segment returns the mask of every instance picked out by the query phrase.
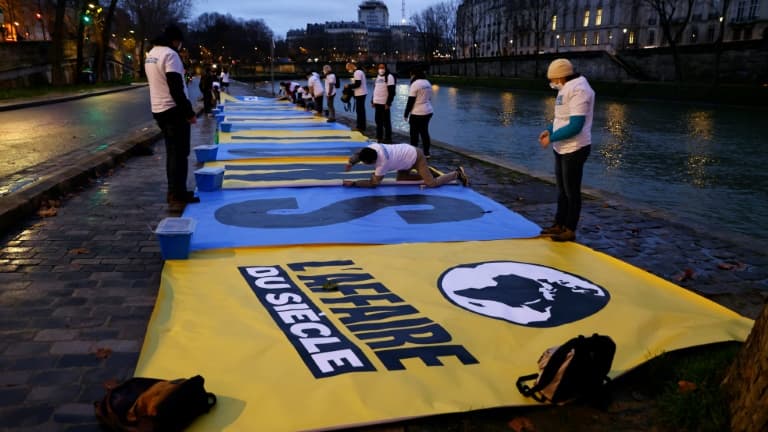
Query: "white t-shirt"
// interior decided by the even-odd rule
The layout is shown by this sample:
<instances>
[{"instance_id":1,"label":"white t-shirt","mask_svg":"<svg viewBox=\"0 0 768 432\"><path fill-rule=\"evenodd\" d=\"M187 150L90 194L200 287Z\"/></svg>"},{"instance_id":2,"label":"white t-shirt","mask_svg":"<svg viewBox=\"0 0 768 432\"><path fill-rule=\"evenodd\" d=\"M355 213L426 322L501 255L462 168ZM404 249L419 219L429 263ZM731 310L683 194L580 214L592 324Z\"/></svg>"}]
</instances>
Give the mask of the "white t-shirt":
<instances>
[{"instance_id":1,"label":"white t-shirt","mask_svg":"<svg viewBox=\"0 0 768 432\"><path fill-rule=\"evenodd\" d=\"M289 86L289 90L292 92L298 91L297 90L299 87L300 89L300 84L297 82L290 82Z\"/></svg>"},{"instance_id":2,"label":"white t-shirt","mask_svg":"<svg viewBox=\"0 0 768 432\"><path fill-rule=\"evenodd\" d=\"M172 98L165 74L169 72L176 72L180 74L184 83L184 66L181 59L177 52L171 48L166 46L155 46L147 54L145 61L145 71L149 85L151 104L151 109L153 113L160 113L177 106ZM189 98L186 84L184 84L184 93Z\"/></svg>"},{"instance_id":3,"label":"white t-shirt","mask_svg":"<svg viewBox=\"0 0 768 432\"><path fill-rule=\"evenodd\" d=\"M595 94L585 77L581 76L565 83L563 87L558 93L556 99L553 126L553 132L570 123L570 117L575 115L579 116L581 115L585 116L585 122L581 131L576 135L570 138L552 142L553 148L558 154L564 154L571 153L591 144L591 130L593 121L594 101Z\"/></svg>"},{"instance_id":4,"label":"white t-shirt","mask_svg":"<svg viewBox=\"0 0 768 432\"><path fill-rule=\"evenodd\" d=\"M230 81L228 72L222 72L220 76L222 84L223 83L229 83Z\"/></svg>"},{"instance_id":5,"label":"white t-shirt","mask_svg":"<svg viewBox=\"0 0 768 432\"><path fill-rule=\"evenodd\" d=\"M336 94L336 89L335 85L337 77L334 73L329 73L325 78L325 91L327 95L332 96Z\"/></svg>"},{"instance_id":6,"label":"white t-shirt","mask_svg":"<svg viewBox=\"0 0 768 432\"><path fill-rule=\"evenodd\" d=\"M395 85L395 81L394 77L390 72L385 76L379 75L377 74L374 84L373 96L372 100L374 104L379 104L383 105L387 103L388 95L388 86Z\"/></svg>"},{"instance_id":7,"label":"white t-shirt","mask_svg":"<svg viewBox=\"0 0 768 432\"><path fill-rule=\"evenodd\" d=\"M366 78L364 73L361 69L356 69L353 74L353 81L361 81L361 85L357 88L354 89L354 96L360 96L367 95L367 89Z\"/></svg>"},{"instance_id":8,"label":"white t-shirt","mask_svg":"<svg viewBox=\"0 0 768 432\"><path fill-rule=\"evenodd\" d=\"M367 146L377 151L377 158L375 165L374 174L377 176L382 176L391 171L406 170L412 168L416 162L417 156L416 147L409 144L379 144L375 143Z\"/></svg>"},{"instance_id":9,"label":"white t-shirt","mask_svg":"<svg viewBox=\"0 0 768 432\"><path fill-rule=\"evenodd\" d=\"M308 79L308 88L310 89L310 93L314 96L323 96L324 92L323 85L318 73L313 72Z\"/></svg>"},{"instance_id":10,"label":"white t-shirt","mask_svg":"<svg viewBox=\"0 0 768 432\"><path fill-rule=\"evenodd\" d=\"M410 114L419 115L427 115L433 113L433 108L431 104L432 90L431 83L425 79L417 79L410 85L409 92L409 97L415 97L415 103Z\"/></svg>"}]
</instances>

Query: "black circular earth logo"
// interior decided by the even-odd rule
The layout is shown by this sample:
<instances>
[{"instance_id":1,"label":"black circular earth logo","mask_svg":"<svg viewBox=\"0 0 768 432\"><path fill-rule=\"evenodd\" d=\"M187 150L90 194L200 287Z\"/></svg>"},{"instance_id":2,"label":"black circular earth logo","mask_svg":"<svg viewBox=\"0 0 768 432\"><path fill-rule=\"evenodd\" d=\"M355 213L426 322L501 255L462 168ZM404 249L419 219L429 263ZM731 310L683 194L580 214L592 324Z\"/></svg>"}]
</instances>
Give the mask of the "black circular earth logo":
<instances>
[{"instance_id":1,"label":"black circular earth logo","mask_svg":"<svg viewBox=\"0 0 768 432\"><path fill-rule=\"evenodd\" d=\"M603 308L611 300L607 290L587 280L556 269L535 264L507 261L466 264L448 269L438 280L438 287L450 301L462 308L481 315L503 320L528 327L545 328L558 326L580 320L594 314Z\"/></svg>"}]
</instances>

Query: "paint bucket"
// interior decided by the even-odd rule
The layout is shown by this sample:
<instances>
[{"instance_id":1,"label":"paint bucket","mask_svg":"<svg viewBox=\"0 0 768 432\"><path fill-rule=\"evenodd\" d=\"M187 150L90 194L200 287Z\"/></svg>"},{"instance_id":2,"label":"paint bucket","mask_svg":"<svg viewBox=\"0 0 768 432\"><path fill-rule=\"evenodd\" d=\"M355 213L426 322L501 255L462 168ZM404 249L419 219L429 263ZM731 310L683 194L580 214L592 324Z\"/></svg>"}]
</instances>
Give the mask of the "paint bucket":
<instances>
[{"instance_id":1,"label":"paint bucket","mask_svg":"<svg viewBox=\"0 0 768 432\"><path fill-rule=\"evenodd\" d=\"M158 225L155 232L160 244L161 254L164 260L179 260L188 258L190 251L191 238L196 224L194 219L181 217L169 217L162 220Z\"/></svg>"},{"instance_id":2,"label":"paint bucket","mask_svg":"<svg viewBox=\"0 0 768 432\"><path fill-rule=\"evenodd\" d=\"M218 149L218 145L201 145L193 148L196 158L197 162L204 163L210 161L215 161L217 155Z\"/></svg>"},{"instance_id":3,"label":"paint bucket","mask_svg":"<svg viewBox=\"0 0 768 432\"><path fill-rule=\"evenodd\" d=\"M223 167L205 167L194 171L196 183L198 190L209 192L221 189L223 183L224 171L225 171Z\"/></svg>"},{"instance_id":4,"label":"paint bucket","mask_svg":"<svg viewBox=\"0 0 768 432\"><path fill-rule=\"evenodd\" d=\"M221 131L227 133L231 132L232 124L232 123L227 122L223 122L219 125Z\"/></svg>"}]
</instances>

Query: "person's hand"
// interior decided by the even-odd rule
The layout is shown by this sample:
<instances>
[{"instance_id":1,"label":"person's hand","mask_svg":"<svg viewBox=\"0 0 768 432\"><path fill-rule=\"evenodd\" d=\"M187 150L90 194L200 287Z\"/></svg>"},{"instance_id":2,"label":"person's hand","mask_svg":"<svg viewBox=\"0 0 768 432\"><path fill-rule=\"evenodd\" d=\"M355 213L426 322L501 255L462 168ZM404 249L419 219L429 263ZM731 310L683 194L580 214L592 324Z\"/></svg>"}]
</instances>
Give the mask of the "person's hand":
<instances>
[{"instance_id":1,"label":"person's hand","mask_svg":"<svg viewBox=\"0 0 768 432\"><path fill-rule=\"evenodd\" d=\"M187 121L191 124L196 124L197 122L197 117L195 116L193 116Z\"/></svg>"},{"instance_id":2,"label":"person's hand","mask_svg":"<svg viewBox=\"0 0 768 432\"><path fill-rule=\"evenodd\" d=\"M548 130L544 130L546 131L542 131L539 135L539 142L542 148L546 148L550 143L550 134Z\"/></svg>"},{"instance_id":3,"label":"person's hand","mask_svg":"<svg viewBox=\"0 0 768 432\"><path fill-rule=\"evenodd\" d=\"M371 105L372 106L370 107L375 108L375 105L372 100Z\"/></svg>"},{"instance_id":4,"label":"person's hand","mask_svg":"<svg viewBox=\"0 0 768 432\"><path fill-rule=\"evenodd\" d=\"M354 186L354 181L350 180L343 180L343 186L347 187L351 187Z\"/></svg>"},{"instance_id":5,"label":"person's hand","mask_svg":"<svg viewBox=\"0 0 768 432\"><path fill-rule=\"evenodd\" d=\"M390 105L386 104L385 105L385 110L389 110L390 109Z\"/></svg>"},{"instance_id":6,"label":"person's hand","mask_svg":"<svg viewBox=\"0 0 768 432\"><path fill-rule=\"evenodd\" d=\"M345 166L345 172L349 172L351 170L352 166L352 164L348 163Z\"/></svg>"}]
</instances>

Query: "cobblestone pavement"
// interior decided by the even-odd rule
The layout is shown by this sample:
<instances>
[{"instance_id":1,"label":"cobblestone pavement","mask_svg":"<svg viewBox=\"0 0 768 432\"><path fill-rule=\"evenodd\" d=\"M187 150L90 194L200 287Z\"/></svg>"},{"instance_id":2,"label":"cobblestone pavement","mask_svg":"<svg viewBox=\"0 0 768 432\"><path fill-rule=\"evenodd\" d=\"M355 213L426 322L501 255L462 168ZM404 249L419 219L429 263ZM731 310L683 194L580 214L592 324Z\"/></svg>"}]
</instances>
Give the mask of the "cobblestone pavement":
<instances>
[{"instance_id":1,"label":"cobblestone pavement","mask_svg":"<svg viewBox=\"0 0 768 432\"><path fill-rule=\"evenodd\" d=\"M135 156L54 204L57 214L21 220L0 239L0 431L97 431L91 403L104 395L103 382L132 377L159 285L163 262L152 230L162 218L172 215L165 202L164 152L162 142L154 145L154 156ZM628 262L732 308L745 316L756 317L768 296L768 261L763 248L716 237L711 233L677 224L650 211L630 208L612 199L589 197L585 203L578 242ZM542 225L549 225L554 209L555 193L553 184L449 150L450 146L436 142L432 164L446 170L462 164L471 177L473 188ZM216 122L202 116L193 128L193 145L211 143ZM396 134L396 141L407 142L406 136ZM234 86L234 92L244 92L248 88Z\"/></svg>"}]
</instances>

